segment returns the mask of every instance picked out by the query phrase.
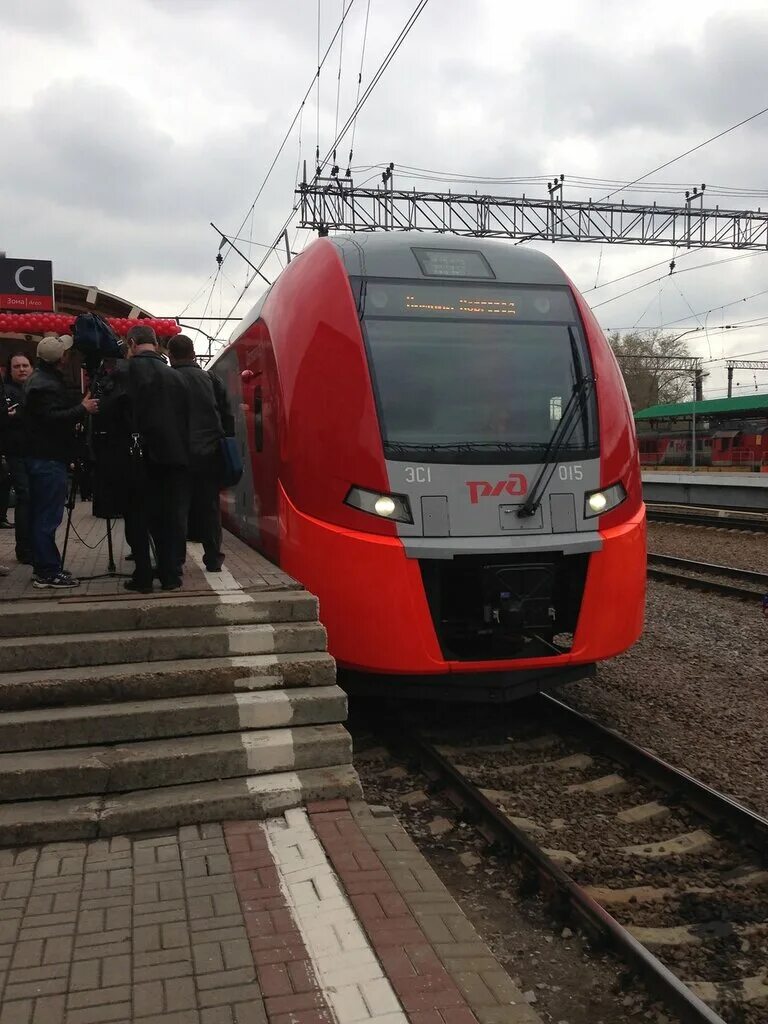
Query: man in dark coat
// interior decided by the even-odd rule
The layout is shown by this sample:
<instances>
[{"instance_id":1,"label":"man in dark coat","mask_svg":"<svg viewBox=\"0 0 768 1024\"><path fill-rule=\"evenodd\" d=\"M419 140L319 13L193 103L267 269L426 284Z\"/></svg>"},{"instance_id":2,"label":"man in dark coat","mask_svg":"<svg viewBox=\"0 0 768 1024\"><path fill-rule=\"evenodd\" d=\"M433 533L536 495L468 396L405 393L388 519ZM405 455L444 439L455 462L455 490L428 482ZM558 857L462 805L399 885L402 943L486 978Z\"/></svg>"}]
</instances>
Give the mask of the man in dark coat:
<instances>
[{"instance_id":1,"label":"man in dark coat","mask_svg":"<svg viewBox=\"0 0 768 1024\"><path fill-rule=\"evenodd\" d=\"M24 385L25 463L30 487L30 525L33 559L33 584L36 588L57 589L77 586L79 582L64 570L55 539L56 532L62 521L66 502L69 465L76 455L75 426L88 415L98 412L98 402L88 394L82 399L72 398L67 388L62 371L74 340L68 336L42 338L37 347L38 366Z\"/></svg>"},{"instance_id":2,"label":"man in dark coat","mask_svg":"<svg viewBox=\"0 0 768 1024\"><path fill-rule=\"evenodd\" d=\"M32 564L32 551L29 518L29 486L24 457L26 453L23 401L25 383L33 373L31 362L24 352L15 352L9 357L4 385L8 414L8 421L3 445L10 476L10 481L15 493L14 518L16 560L23 564Z\"/></svg>"},{"instance_id":3,"label":"man in dark coat","mask_svg":"<svg viewBox=\"0 0 768 1024\"><path fill-rule=\"evenodd\" d=\"M185 382L190 398L191 446L191 475L189 523L193 524L193 534L203 545L205 568L211 572L220 571L223 562L221 519L219 497L221 486L221 467L220 444L223 436L234 436L234 423L225 389L219 380L196 364L193 340L182 334L169 339L168 350L171 364Z\"/></svg>"},{"instance_id":4,"label":"man in dark coat","mask_svg":"<svg viewBox=\"0 0 768 1024\"><path fill-rule=\"evenodd\" d=\"M119 414L130 427L130 475L125 512L126 533L134 555L134 577L124 584L125 589L146 593L152 590L153 573L150 555L150 536L154 544L161 588L166 591L180 589L179 554L183 549L186 533L186 514L189 498L190 432L189 394L180 375L170 368L160 353L155 333L150 327L134 326L127 334L130 356L121 382L110 399L104 399L104 413L115 416L115 405L122 406Z\"/></svg>"}]
</instances>

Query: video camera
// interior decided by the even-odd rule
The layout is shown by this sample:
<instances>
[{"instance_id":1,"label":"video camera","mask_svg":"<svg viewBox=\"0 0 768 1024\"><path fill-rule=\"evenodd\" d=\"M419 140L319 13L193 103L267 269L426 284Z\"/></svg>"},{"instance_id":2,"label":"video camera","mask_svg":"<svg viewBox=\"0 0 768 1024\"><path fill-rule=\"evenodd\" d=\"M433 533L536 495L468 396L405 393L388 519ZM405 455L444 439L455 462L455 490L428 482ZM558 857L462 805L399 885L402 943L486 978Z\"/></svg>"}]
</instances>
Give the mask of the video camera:
<instances>
[{"instance_id":1,"label":"video camera","mask_svg":"<svg viewBox=\"0 0 768 1024\"><path fill-rule=\"evenodd\" d=\"M93 501L93 516L107 520L121 516L123 511L115 478L113 445L109 430L104 427L97 416L89 419L81 440L79 456L76 462L75 478L82 497L92 496ZM73 331L73 347L79 352L88 380L88 387L92 397L101 400L111 390L116 367L122 362L123 354L118 337L108 323L96 313L84 313L76 318Z\"/></svg>"}]
</instances>

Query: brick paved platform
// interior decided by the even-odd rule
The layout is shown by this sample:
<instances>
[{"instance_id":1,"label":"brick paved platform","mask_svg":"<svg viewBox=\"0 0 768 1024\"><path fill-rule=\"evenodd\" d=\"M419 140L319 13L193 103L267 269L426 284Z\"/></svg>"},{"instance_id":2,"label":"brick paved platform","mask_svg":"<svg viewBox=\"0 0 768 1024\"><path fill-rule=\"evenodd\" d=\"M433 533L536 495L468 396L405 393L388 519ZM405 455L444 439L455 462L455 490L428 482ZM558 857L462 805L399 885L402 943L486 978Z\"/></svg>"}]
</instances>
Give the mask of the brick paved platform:
<instances>
[{"instance_id":1,"label":"brick paved platform","mask_svg":"<svg viewBox=\"0 0 768 1024\"><path fill-rule=\"evenodd\" d=\"M168 832L0 851L0 1024L134 1024L514 1024L536 1024L540 1021L388 809L337 800L288 811L280 818L191 826Z\"/></svg>"},{"instance_id":2,"label":"brick paved platform","mask_svg":"<svg viewBox=\"0 0 768 1024\"><path fill-rule=\"evenodd\" d=\"M133 564L124 560L127 553L121 519L112 522L113 547L116 570L121 576L90 580L85 578L108 573L108 550L105 520L92 517L90 503L79 501L74 511L64 567L84 581L76 590L55 592L35 589L31 583L32 567L17 564L14 554L14 530L0 530L0 563L12 569L11 575L0 578L0 601L59 597L63 600L113 596L121 596L127 600L134 596L123 590L122 583L132 572ZM183 594L222 592L228 589L250 591L301 589L298 583L261 555L226 531L224 535L225 573L208 573L203 569L201 544L189 544L182 589ZM57 533L58 549L63 550L66 520ZM157 586L157 598L162 595Z\"/></svg>"}]
</instances>

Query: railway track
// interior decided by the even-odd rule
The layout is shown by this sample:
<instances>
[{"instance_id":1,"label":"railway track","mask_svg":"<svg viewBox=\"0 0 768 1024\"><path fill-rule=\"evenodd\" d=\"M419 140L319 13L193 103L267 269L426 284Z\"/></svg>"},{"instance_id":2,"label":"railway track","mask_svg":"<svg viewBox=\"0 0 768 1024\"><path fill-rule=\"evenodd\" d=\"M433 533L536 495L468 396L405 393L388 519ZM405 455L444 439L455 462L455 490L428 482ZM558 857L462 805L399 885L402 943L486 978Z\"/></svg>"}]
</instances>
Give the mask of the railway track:
<instances>
[{"instance_id":1,"label":"railway track","mask_svg":"<svg viewBox=\"0 0 768 1024\"><path fill-rule=\"evenodd\" d=\"M708 592L714 592L750 600L760 599L768 590L768 573L764 573L666 555L648 553L648 577L652 579L679 584Z\"/></svg>"},{"instance_id":2,"label":"railway track","mask_svg":"<svg viewBox=\"0 0 768 1024\"><path fill-rule=\"evenodd\" d=\"M468 736L467 722L415 732L399 721L394 742L409 759L415 759L432 782L495 847L505 849L521 861L523 889L535 884L551 897L558 915L572 918L593 939L612 948L644 982L650 991L686 1024L757 1024L765 1021L768 1002L768 872L764 867L768 821L551 696L537 697L534 732L526 715L514 721L515 733L501 742L485 743Z\"/></svg>"},{"instance_id":3,"label":"railway track","mask_svg":"<svg viewBox=\"0 0 768 1024\"><path fill-rule=\"evenodd\" d=\"M722 509L694 506L653 503L646 503L647 516L650 522L666 522L705 527L711 527L752 532L768 532L768 514L730 509Z\"/></svg>"}]
</instances>

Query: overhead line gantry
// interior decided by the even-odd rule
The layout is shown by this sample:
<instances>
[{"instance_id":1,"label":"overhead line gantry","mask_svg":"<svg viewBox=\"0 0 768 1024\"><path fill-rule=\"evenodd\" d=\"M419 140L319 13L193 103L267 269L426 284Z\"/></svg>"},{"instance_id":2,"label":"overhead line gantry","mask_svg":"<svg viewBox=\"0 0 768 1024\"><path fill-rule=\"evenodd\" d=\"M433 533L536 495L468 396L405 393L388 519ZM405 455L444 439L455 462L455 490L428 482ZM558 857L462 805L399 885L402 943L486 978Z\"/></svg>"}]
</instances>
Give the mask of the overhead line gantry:
<instances>
[{"instance_id":1,"label":"overhead line gantry","mask_svg":"<svg viewBox=\"0 0 768 1024\"><path fill-rule=\"evenodd\" d=\"M332 176L302 182L296 190L300 214L300 226L324 234L330 231L427 231L477 237L622 244L666 245L684 248L768 249L768 212L757 210L728 210L704 207L705 184L687 192L682 206L566 200L563 195L564 175L549 183L549 198L512 197L462 193L395 189L391 164L378 187L356 187L351 177Z\"/></svg>"}]
</instances>

